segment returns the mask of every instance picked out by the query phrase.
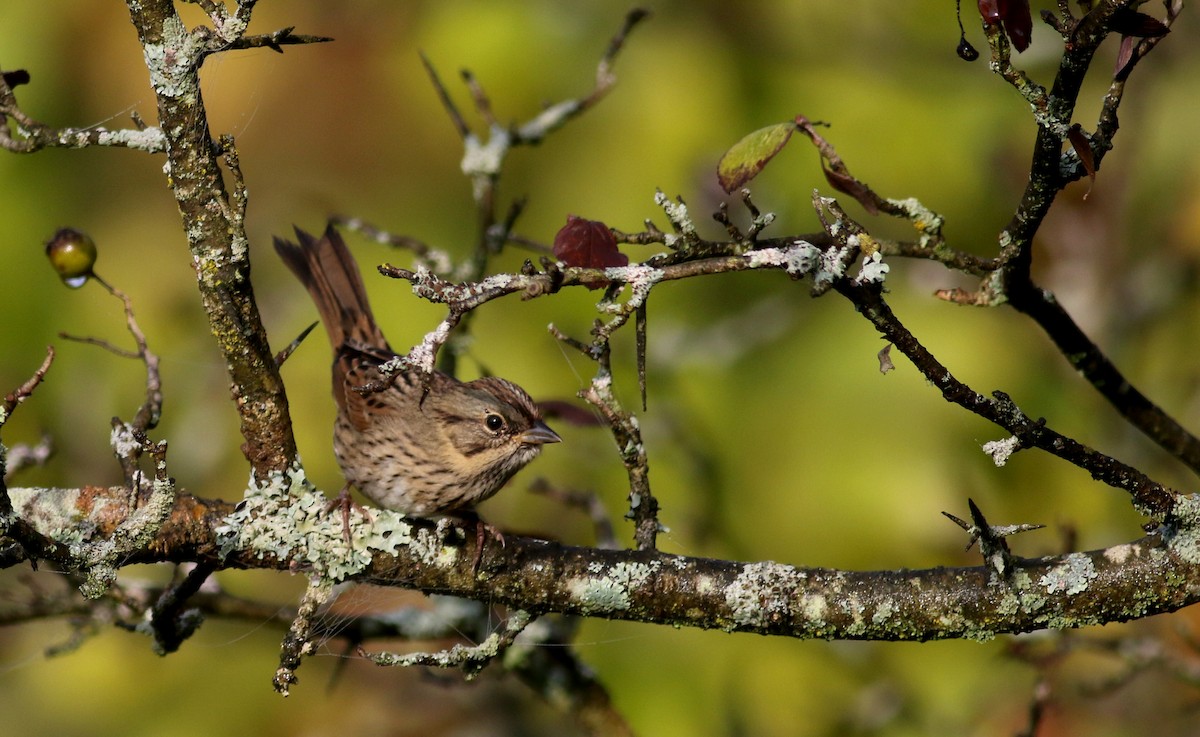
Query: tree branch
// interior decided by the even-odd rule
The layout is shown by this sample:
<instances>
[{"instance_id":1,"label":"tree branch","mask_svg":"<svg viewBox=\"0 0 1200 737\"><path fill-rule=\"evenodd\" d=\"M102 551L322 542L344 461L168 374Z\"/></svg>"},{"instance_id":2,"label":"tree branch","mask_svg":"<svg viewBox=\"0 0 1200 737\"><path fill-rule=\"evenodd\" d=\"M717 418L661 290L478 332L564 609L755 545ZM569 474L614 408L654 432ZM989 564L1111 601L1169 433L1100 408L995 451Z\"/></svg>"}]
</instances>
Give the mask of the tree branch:
<instances>
[{"instance_id":1,"label":"tree branch","mask_svg":"<svg viewBox=\"0 0 1200 737\"><path fill-rule=\"evenodd\" d=\"M461 544L439 539L433 522L403 519L385 510L373 511L374 525L406 525L407 541L389 553L373 551L347 579L505 604L535 614L558 613L799 638L917 641L952 638L987 639L1002 634L1121 621L1172 611L1200 601L1200 567L1198 563L1200 504L1195 497L1186 497L1186 512L1147 538L1101 550L1035 559L1013 558L1011 572L1002 576L991 566L865 572L797 567L768 561L747 563L671 555L648 550L624 551L574 547L508 534L505 547L488 546L478 576L473 569L475 536L464 532ZM320 538L307 538L315 546L300 556L263 540L263 549L222 550L219 529L235 508L229 503L182 495L151 545L131 552L119 565L189 560L215 568L304 570L320 555ZM89 487L85 489L10 489L17 510L46 536L64 533L61 524L86 508L97 537L114 533L128 508L124 489ZM340 537L340 519L330 523L334 538ZM53 562L70 568L78 562L62 558Z\"/></svg>"},{"instance_id":2,"label":"tree branch","mask_svg":"<svg viewBox=\"0 0 1200 737\"><path fill-rule=\"evenodd\" d=\"M150 0L130 5L130 14L143 48L156 98L160 123L166 137L167 171L188 239L202 301L228 370L234 402L240 415L245 454L258 478L289 467L296 452L284 389L251 288L249 255L239 192L231 205L218 162L223 150L210 136L200 85L199 70L206 52L205 34L188 32L170 0Z\"/></svg>"}]
</instances>

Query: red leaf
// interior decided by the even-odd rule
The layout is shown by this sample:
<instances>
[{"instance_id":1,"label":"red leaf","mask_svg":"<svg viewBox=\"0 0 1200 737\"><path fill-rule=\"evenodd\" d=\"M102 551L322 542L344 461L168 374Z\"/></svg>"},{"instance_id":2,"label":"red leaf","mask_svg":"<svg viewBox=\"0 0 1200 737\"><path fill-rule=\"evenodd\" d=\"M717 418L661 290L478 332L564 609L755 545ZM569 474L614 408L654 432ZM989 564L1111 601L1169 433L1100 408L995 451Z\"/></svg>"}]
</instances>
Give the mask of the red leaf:
<instances>
[{"instance_id":1,"label":"red leaf","mask_svg":"<svg viewBox=\"0 0 1200 737\"><path fill-rule=\"evenodd\" d=\"M795 120L796 127L809 137L818 150L822 160L822 170L831 186L839 191L853 196L872 216L880 213L879 205L880 198L864 183L853 176L836 152L833 146L817 133L812 122L802 115L796 115Z\"/></svg>"},{"instance_id":2,"label":"red leaf","mask_svg":"<svg viewBox=\"0 0 1200 737\"><path fill-rule=\"evenodd\" d=\"M852 196L872 215L878 215L880 211L874 200L874 194L869 187L846 172L835 171L823 166L822 169L829 184L837 190Z\"/></svg>"},{"instance_id":3,"label":"red leaf","mask_svg":"<svg viewBox=\"0 0 1200 737\"><path fill-rule=\"evenodd\" d=\"M1170 29L1164 24L1151 16L1124 7L1114 13L1108 22L1108 29L1122 35L1144 37L1158 37L1166 35Z\"/></svg>"},{"instance_id":4,"label":"red leaf","mask_svg":"<svg viewBox=\"0 0 1200 737\"><path fill-rule=\"evenodd\" d=\"M991 24L1000 22L1003 18L1004 12L1004 8L1007 4L1007 0L977 0L977 5L980 13L986 23Z\"/></svg>"},{"instance_id":5,"label":"red leaf","mask_svg":"<svg viewBox=\"0 0 1200 737\"><path fill-rule=\"evenodd\" d=\"M1006 4L1002 2L1001 7L1004 12L1004 28L1011 41L1013 46L1019 53L1029 47L1032 29L1032 18L1028 0L1007 0Z\"/></svg>"},{"instance_id":6,"label":"red leaf","mask_svg":"<svg viewBox=\"0 0 1200 737\"><path fill-rule=\"evenodd\" d=\"M21 69L2 72L3 80L11 89L21 85L30 83L30 74L25 70Z\"/></svg>"},{"instance_id":7,"label":"red leaf","mask_svg":"<svg viewBox=\"0 0 1200 737\"><path fill-rule=\"evenodd\" d=\"M1134 37L1130 36L1123 36L1119 47L1118 54L1115 66L1114 78L1119 79L1125 75L1130 69L1133 61L1133 51Z\"/></svg>"},{"instance_id":8,"label":"red leaf","mask_svg":"<svg viewBox=\"0 0 1200 737\"><path fill-rule=\"evenodd\" d=\"M1083 132L1080 125L1077 123L1072 125L1068 131L1068 138L1072 146L1089 176L1090 182L1088 190L1082 198L1086 200L1094 184L1096 176L1095 162L1089 140Z\"/></svg>"},{"instance_id":9,"label":"red leaf","mask_svg":"<svg viewBox=\"0 0 1200 737\"><path fill-rule=\"evenodd\" d=\"M556 233L552 249L554 256L569 267L594 268L599 269L624 266L628 265L628 257L618 250L617 242L608 226L601 222L588 220L572 215L568 215L567 224ZM592 289L606 286L606 280L587 284Z\"/></svg>"},{"instance_id":10,"label":"red leaf","mask_svg":"<svg viewBox=\"0 0 1200 737\"><path fill-rule=\"evenodd\" d=\"M988 25L1002 24L1004 30L1016 50L1021 53L1029 46L1032 29L1032 18L1028 0L977 0L977 6L982 17Z\"/></svg>"},{"instance_id":11,"label":"red leaf","mask_svg":"<svg viewBox=\"0 0 1200 737\"><path fill-rule=\"evenodd\" d=\"M569 425L585 427L590 426L602 426L606 424L598 414L579 406L575 403L568 400L551 399L536 402L538 407L545 418L561 420Z\"/></svg>"}]
</instances>

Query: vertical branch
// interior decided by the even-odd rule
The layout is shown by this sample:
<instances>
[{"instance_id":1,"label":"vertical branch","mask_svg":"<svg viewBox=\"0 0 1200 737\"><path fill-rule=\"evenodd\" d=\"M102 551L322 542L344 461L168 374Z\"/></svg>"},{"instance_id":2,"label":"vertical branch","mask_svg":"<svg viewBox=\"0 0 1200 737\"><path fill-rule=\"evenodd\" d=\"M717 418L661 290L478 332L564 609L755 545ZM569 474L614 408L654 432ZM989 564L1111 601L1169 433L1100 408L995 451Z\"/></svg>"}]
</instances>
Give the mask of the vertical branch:
<instances>
[{"instance_id":1,"label":"vertical branch","mask_svg":"<svg viewBox=\"0 0 1200 737\"><path fill-rule=\"evenodd\" d=\"M635 523L634 539L639 550L656 550L656 537L661 528L658 518L659 504L651 492L648 459L640 432L640 424L633 414L623 409L612 388L612 377L610 361L609 335L603 331L604 326L598 323L592 332L596 337L592 344L585 344L566 335L551 324L550 330L556 338L597 362L597 373L587 388L580 392L580 396L596 407L610 427L629 481L629 510L625 517Z\"/></svg>"},{"instance_id":2,"label":"vertical branch","mask_svg":"<svg viewBox=\"0 0 1200 737\"><path fill-rule=\"evenodd\" d=\"M1024 75L1010 70L1007 41L995 26L988 26L988 40L992 50L993 68L1030 101L1038 127L1028 183L1014 215L1000 236L1003 281L1006 290L1028 288L1034 234L1038 231L1058 193L1066 184L1079 176L1077 166L1063 166L1063 147L1082 85L1096 50L1108 35L1108 25L1114 13L1133 4L1128 0L1111 0L1099 3L1085 17L1072 24L1064 53L1048 96L1037 95L1039 89L1030 88ZM1103 151L1096 151L1098 164Z\"/></svg>"},{"instance_id":3,"label":"vertical branch","mask_svg":"<svg viewBox=\"0 0 1200 737\"><path fill-rule=\"evenodd\" d=\"M218 163L222 151L210 134L199 82L199 70L206 54L212 51L201 32L188 32L170 0L150 0L128 3L133 24L137 30L155 92L161 128L167 140L167 177L176 199L191 252L202 302L226 364L245 442L243 449L257 477L285 469L296 455L286 397L251 288L248 249L238 192L232 205ZM249 15L249 3L238 10ZM226 141L226 154L232 146Z\"/></svg>"}]
</instances>

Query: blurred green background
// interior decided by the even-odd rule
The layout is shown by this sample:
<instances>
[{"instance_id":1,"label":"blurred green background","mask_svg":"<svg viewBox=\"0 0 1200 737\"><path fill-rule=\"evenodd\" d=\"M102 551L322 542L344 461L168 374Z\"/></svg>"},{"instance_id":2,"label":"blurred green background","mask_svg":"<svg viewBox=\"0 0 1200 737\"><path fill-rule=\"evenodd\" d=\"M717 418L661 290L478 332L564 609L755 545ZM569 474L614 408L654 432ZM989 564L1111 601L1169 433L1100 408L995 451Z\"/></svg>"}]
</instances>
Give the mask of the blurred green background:
<instances>
[{"instance_id":1,"label":"blurred green background","mask_svg":"<svg viewBox=\"0 0 1200 737\"><path fill-rule=\"evenodd\" d=\"M861 569L975 564L961 531L941 517L975 499L994 522L1046 522L1050 527L1013 543L1021 555L1053 554L1073 529L1079 549L1110 545L1141 534L1125 497L1061 462L1029 452L997 470L978 447L1003 433L943 401L899 355L895 373L879 375L877 335L837 295L811 301L806 286L763 272L664 285L650 303L650 407L642 421L670 553ZM529 197L517 231L546 244L571 213L635 232L647 217L667 227L653 192L682 195L706 235L717 238L715 162L742 134L800 113L832 124L825 134L856 174L887 197L915 197L945 215L953 246L990 255L1025 181L1034 128L1024 102L980 62L965 64L953 54L959 35L951 2L663 2L617 60L618 85L605 101L536 148L513 152L501 183L502 202ZM464 110L470 105L456 71L473 70L502 121L529 119L546 103L588 92L598 59L629 5L614 2L476 1L322 3L260 3L253 28L333 35L335 44L230 53L206 62L204 90L213 131L235 134L251 197L248 219L258 301L277 348L316 317L308 298L271 252L270 235L321 227L330 213L347 213L462 255L475 240L470 190L459 170L461 146L417 58L425 51ZM41 243L63 224L89 231L101 249L97 272L132 296L153 349L161 355L167 407L157 436L171 441L171 474L195 494L238 498L248 475L221 361L203 321L177 213L157 158L121 149L0 154L0 389L21 383L53 342L60 352L48 381L3 430L8 445L50 433L60 449L50 465L15 478L14 485L115 484L121 477L108 445L110 417L130 417L142 399L139 365L56 337L60 330L128 344L118 304L94 285L67 291L44 262ZM487 676L470 686L340 658L335 641L304 665L290 700L270 690L281 633L258 623L208 623L178 654L159 660L143 638L107 628L73 654L46 660L41 651L69 637L63 621L0 630L0 714L20 714L28 734L151 735L570 734L561 717L517 686ZM646 735L1013 734L1026 719L1035 670L1004 655L1011 642L911 644L811 643L590 620L577 645L637 730ZM1200 150L1190 133L1200 121L1200 47L1194 14L1185 14L1175 31L1134 73L1121 114L1122 130L1087 200L1085 182L1068 188L1039 237L1038 274L1137 385L1191 428L1200 428L1196 267L1200 234ZM984 393L1003 388L1031 415L1180 489L1194 489L1193 478L1126 425L1075 376L1041 333L1010 311L960 309L931 299L933 289L971 284L933 264L891 261L892 300L903 320L956 375ZM8 0L0 8L0 67L29 69L34 83L17 90L24 111L51 125L126 127L132 111L153 122L155 108L135 34L121 3ZM585 337L598 295L576 290L548 300L494 302L476 318L466 375L486 369L519 382L539 398L572 397L594 368L549 337L547 322ZM624 476L609 438L600 430L559 427L565 438L481 511L498 526L590 545L589 523L526 489L536 476L601 495L626 541ZM1070 685L1117 666L1088 660L1059 668L1061 701L1041 734L1123 735L1189 733L1182 705L1196 695L1151 676L1105 697L1076 698ZM315 333L283 370L308 475L329 492L342 485L328 442L332 418L325 339ZM827 188L813 151L798 139L753 185L757 205L780 216L768 236L817 230L810 192ZM398 283L367 277L376 312L395 347L411 346L442 316ZM293 604L302 582L277 575L222 573L227 588ZM1115 39L1101 49L1076 119L1090 130L1117 53ZM1040 23L1018 64L1048 84L1061 46ZM24 600L54 574L5 571L0 602ZM1088 633L1093 637L1133 636L1189 624L1187 614ZM407 263L404 255L349 236L362 264ZM629 340L615 357L622 397L636 403ZM879 236L907 236L903 226L871 219L849 204ZM965 4L968 38L984 47L974 6ZM353 605L379 606L381 594L358 590ZM514 250L494 266L511 271L527 255ZM635 261L654 251L625 248Z\"/></svg>"}]
</instances>

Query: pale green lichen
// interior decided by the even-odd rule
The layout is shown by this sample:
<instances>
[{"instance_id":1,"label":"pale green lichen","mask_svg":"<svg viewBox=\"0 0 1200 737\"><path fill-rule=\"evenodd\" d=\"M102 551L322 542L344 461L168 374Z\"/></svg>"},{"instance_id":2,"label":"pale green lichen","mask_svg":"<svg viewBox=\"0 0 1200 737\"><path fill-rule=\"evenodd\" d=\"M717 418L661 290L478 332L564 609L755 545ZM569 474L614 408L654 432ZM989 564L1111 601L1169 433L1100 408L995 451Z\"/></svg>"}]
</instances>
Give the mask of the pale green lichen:
<instances>
[{"instance_id":1,"label":"pale green lichen","mask_svg":"<svg viewBox=\"0 0 1200 737\"><path fill-rule=\"evenodd\" d=\"M905 216L909 219L920 234L919 243L922 248L928 249L932 246L938 250L936 245L940 240L940 235L944 222L944 218L927 207L915 198L897 199L888 198L886 201L891 205L903 211Z\"/></svg>"},{"instance_id":2,"label":"pale green lichen","mask_svg":"<svg viewBox=\"0 0 1200 737\"><path fill-rule=\"evenodd\" d=\"M115 423L110 434L110 444L115 454L120 458L130 458L141 452L143 448L142 444L135 436L132 426L127 423Z\"/></svg>"},{"instance_id":3,"label":"pale green lichen","mask_svg":"<svg viewBox=\"0 0 1200 737\"><path fill-rule=\"evenodd\" d=\"M818 627L823 627L826 623L826 616L828 609L828 601L825 595L821 594L805 594L801 599L799 609L802 616L812 625Z\"/></svg>"},{"instance_id":4,"label":"pale green lichen","mask_svg":"<svg viewBox=\"0 0 1200 737\"><path fill-rule=\"evenodd\" d=\"M518 136L523 140L539 142L550 132L562 126L569 118L581 109L581 101L574 99L570 99L552 105L546 108L535 117L518 128Z\"/></svg>"},{"instance_id":5,"label":"pale green lichen","mask_svg":"<svg viewBox=\"0 0 1200 737\"><path fill-rule=\"evenodd\" d=\"M476 180L477 189L475 193L477 199L481 196L482 190L477 188L483 184L482 180L499 173L506 155L511 146L511 137L505 127L494 124L490 127L488 143L484 144L473 134L468 134L464 140L464 153L460 165L463 174Z\"/></svg>"},{"instance_id":6,"label":"pale green lichen","mask_svg":"<svg viewBox=\"0 0 1200 737\"><path fill-rule=\"evenodd\" d=\"M90 539L96 527L81 510L79 502L80 490L33 487L9 489L9 496L15 513L36 529L39 533L56 542L71 546L81 545ZM93 511L99 514L108 503L102 496L96 496L93 503Z\"/></svg>"},{"instance_id":7,"label":"pale green lichen","mask_svg":"<svg viewBox=\"0 0 1200 737\"><path fill-rule=\"evenodd\" d=\"M807 241L795 240L789 248L765 248L753 250L747 254L747 263L751 269L770 268L782 268L792 277L799 278L811 272L821 258L821 251Z\"/></svg>"},{"instance_id":8,"label":"pale green lichen","mask_svg":"<svg viewBox=\"0 0 1200 737\"><path fill-rule=\"evenodd\" d=\"M889 597L883 600L876 608L872 616L872 623L878 626L886 624L896 612L896 606L894 600Z\"/></svg>"},{"instance_id":9,"label":"pale green lichen","mask_svg":"<svg viewBox=\"0 0 1200 737\"><path fill-rule=\"evenodd\" d=\"M74 135L68 136L60 135L59 140L66 144L81 148L91 145L93 135L97 144L103 146L121 146L152 153L164 153L167 148L167 139L160 128L150 127L144 130L130 129L111 130L103 129L73 131Z\"/></svg>"},{"instance_id":10,"label":"pale green lichen","mask_svg":"<svg viewBox=\"0 0 1200 737\"><path fill-rule=\"evenodd\" d=\"M629 610L631 603L630 590L642 586L657 569L659 564L629 563L621 562L613 566L603 575L577 577L567 582L567 588L586 614L601 614Z\"/></svg>"},{"instance_id":11,"label":"pale green lichen","mask_svg":"<svg viewBox=\"0 0 1200 737\"><path fill-rule=\"evenodd\" d=\"M988 441L982 444L983 451L990 456L997 467L1003 467L1015 452L1020 449L1021 442L1015 435L1003 440Z\"/></svg>"},{"instance_id":12,"label":"pale green lichen","mask_svg":"<svg viewBox=\"0 0 1200 737\"><path fill-rule=\"evenodd\" d=\"M963 635L964 639L982 643L993 640L997 636L994 630L988 628L972 627L964 630Z\"/></svg>"},{"instance_id":13,"label":"pale green lichen","mask_svg":"<svg viewBox=\"0 0 1200 737\"><path fill-rule=\"evenodd\" d=\"M1090 582L1098 575L1090 557L1083 553L1073 553L1066 556L1063 562L1048 571L1039 581L1039 585L1052 594L1064 592L1069 595L1079 594L1086 590Z\"/></svg>"},{"instance_id":14,"label":"pale green lichen","mask_svg":"<svg viewBox=\"0 0 1200 737\"><path fill-rule=\"evenodd\" d=\"M1164 538L1167 544L1167 549L1190 564L1200 564L1200 496L1193 494L1177 496L1171 515L1171 520L1164 530Z\"/></svg>"},{"instance_id":15,"label":"pale green lichen","mask_svg":"<svg viewBox=\"0 0 1200 737\"><path fill-rule=\"evenodd\" d=\"M609 267L604 269L605 276L609 279L627 284L631 287L631 293L626 303L608 303L602 302L597 306L599 310L611 313L622 313L639 307L644 304L652 288L661 281L665 273L661 269L640 265Z\"/></svg>"},{"instance_id":16,"label":"pale green lichen","mask_svg":"<svg viewBox=\"0 0 1200 737\"><path fill-rule=\"evenodd\" d=\"M14 512L45 537L65 546L75 565L88 576L80 590L87 596L93 598L103 595L114 580L121 561L131 553L149 545L172 510L175 497L174 486L166 479L151 482L152 493L135 508L109 537L98 538L92 516L104 516L108 505L120 503L109 498L120 490L113 489L106 495L79 489L15 488L8 490Z\"/></svg>"},{"instance_id":17,"label":"pale green lichen","mask_svg":"<svg viewBox=\"0 0 1200 737\"><path fill-rule=\"evenodd\" d=\"M846 628L847 635L854 637L858 637L864 635L867 630L864 615L864 607L857 595L851 594L841 605L841 610L850 616L851 622Z\"/></svg>"},{"instance_id":18,"label":"pale green lichen","mask_svg":"<svg viewBox=\"0 0 1200 737\"><path fill-rule=\"evenodd\" d=\"M1120 544L1111 547L1104 550L1103 554L1106 560L1117 565L1122 565L1131 558L1136 558L1140 556L1140 549L1135 544Z\"/></svg>"},{"instance_id":19,"label":"pale green lichen","mask_svg":"<svg viewBox=\"0 0 1200 737\"><path fill-rule=\"evenodd\" d=\"M420 535L400 514L376 508L367 515L355 508L350 509L350 541L346 540L342 513L329 509L329 499L311 487L300 467L296 466L284 473L275 472L261 485L252 481L244 499L216 530L222 557L236 551L248 551L261 559L268 556L305 562L317 573L336 582L366 569L376 551L393 555L404 546L418 551L423 561L432 565L444 565L453 560L457 553L447 551L434 532L424 529Z\"/></svg>"},{"instance_id":20,"label":"pale green lichen","mask_svg":"<svg viewBox=\"0 0 1200 737\"><path fill-rule=\"evenodd\" d=\"M857 285L868 283L882 284L885 280L887 274L890 270L890 266L882 261L882 254L877 250L872 253L864 257L860 270L853 282Z\"/></svg>"},{"instance_id":21,"label":"pale green lichen","mask_svg":"<svg viewBox=\"0 0 1200 737\"><path fill-rule=\"evenodd\" d=\"M567 588L573 598L581 604L583 614L599 614L627 610L631 604L627 589L608 578L576 578L567 582Z\"/></svg>"},{"instance_id":22,"label":"pale green lichen","mask_svg":"<svg viewBox=\"0 0 1200 737\"><path fill-rule=\"evenodd\" d=\"M683 202L670 200L660 189L654 196L654 203L662 208L672 224L683 238L689 240L696 237L697 233L695 226L690 217L687 206ZM672 246L679 236L669 234L665 245Z\"/></svg>"},{"instance_id":23,"label":"pale green lichen","mask_svg":"<svg viewBox=\"0 0 1200 737\"><path fill-rule=\"evenodd\" d=\"M725 599L733 623L738 626L757 628L766 626L772 622L791 617L794 596L802 580L802 575L792 566L767 561L747 564L731 585L726 588Z\"/></svg>"},{"instance_id":24,"label":"pale green lichen","mask_svg":"<svg viewBox=\"0 0 1200 737\"><path fill-rule=\"evenodd\" d=\"M144 58L155 91L160 95L172 98L184 98L195 100L198 92L198 76L195 71L200 61L199 56L203 50L202 43L189 32L180 17L170 14L164 20L161 36L163 43L159 44L147 43L144 48Z\"/></svg>"},{"instance_id":25,"label":"pale green lichen","mask_svg":"<svg viewBox=\"0 0 1200 737\"><path fill-rule=\"evenodd\" d=\"M995 611L1000 617L1007 618L1019 612L1022 605L1021 598L1011 591L1006 591L1001 598L996 607Z\"/></svg>"},{"instance_id":26,"label":"pale green lichen","mask_svg":"<svg viewBox=\"0 0 1200 737\"><path fill-rule=\"evenodd\" d=\"M152 480L149 497L137 505L116 528L110 536L72 547L72 555L81 561L81 567L87 576L79 588L85 597L95 599L104 595L117 577L117 569L121 561L133 552L147 548L155 538L172 511L176 500L175 486L171 479L165 477Z\"/></svg>"},{"instance_id":27,"label":"pale green lichen","mask_svg":"<svg viewBox=\"0 0 1200 737\"><path fill-rule=\"evenodd\" d=\"M844 276L846 267L846 260L849 256L852 248L843 246L821 252L820 264L813 278L815 287L832 284L835 280Z\"/></svg>"}]
</instances>

